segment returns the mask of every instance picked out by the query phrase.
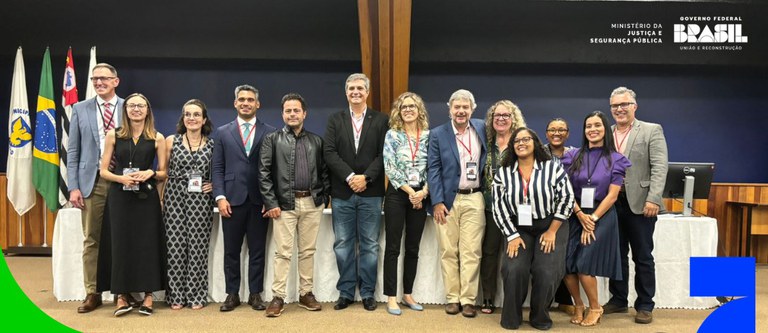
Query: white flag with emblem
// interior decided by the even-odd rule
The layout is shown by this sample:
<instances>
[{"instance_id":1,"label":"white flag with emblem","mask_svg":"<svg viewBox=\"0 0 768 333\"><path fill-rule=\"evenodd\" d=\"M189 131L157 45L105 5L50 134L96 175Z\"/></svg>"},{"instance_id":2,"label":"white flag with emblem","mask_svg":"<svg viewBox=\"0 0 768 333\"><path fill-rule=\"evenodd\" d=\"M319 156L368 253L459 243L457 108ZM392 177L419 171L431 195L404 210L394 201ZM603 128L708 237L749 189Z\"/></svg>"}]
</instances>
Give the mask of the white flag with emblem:
<instances>
[{"instance_id":1,"label":"white flag with emblem","mask_svg":"<svg viewBox=\"0 0 768 333\"><path fill-rule=\"evenodd\" d=\"M16 55L12 85L9 115L9 147L7 163L7 196L18 215L22 215L29 211L36 203L36 193L32 180L33 138L30 121L25 75L25 70L21 46L19 47Z\"/></svg>"}]
</instances>

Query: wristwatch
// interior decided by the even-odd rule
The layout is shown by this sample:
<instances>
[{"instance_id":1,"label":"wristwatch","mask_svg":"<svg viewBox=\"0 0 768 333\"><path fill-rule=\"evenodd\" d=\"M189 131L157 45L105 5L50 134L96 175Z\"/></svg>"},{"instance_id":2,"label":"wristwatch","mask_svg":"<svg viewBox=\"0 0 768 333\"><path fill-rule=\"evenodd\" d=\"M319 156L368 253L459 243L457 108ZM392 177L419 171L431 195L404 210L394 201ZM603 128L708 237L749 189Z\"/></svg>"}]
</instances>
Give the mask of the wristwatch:
<instances>
[{"instance_id":1,"label":"wristwatch","mask_svg":"<svg viewBox=\"0 0 768 333\"><path fill-rule=\"evenodd\" d=\"M590 214L589 216L592 221L595 222L599 219L596 214L592 213L594 214Z\"/></svg>"}]
</instances>

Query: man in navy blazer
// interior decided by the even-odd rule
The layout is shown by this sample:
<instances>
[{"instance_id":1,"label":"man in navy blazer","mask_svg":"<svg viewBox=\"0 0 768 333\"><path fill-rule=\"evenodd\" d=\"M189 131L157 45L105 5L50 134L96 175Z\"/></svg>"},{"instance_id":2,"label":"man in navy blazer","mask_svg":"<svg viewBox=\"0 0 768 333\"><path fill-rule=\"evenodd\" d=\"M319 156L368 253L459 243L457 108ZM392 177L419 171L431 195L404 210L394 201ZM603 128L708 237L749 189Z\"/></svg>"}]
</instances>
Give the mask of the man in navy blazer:
<instances>
[{"instance_id":1,"label":"man in navy blazer","mask_svg":"<svg viewBox=\"0 0 768 333\"><path fill-rule=\"evenodd\" d=\"M461 88L452 94L448 103L451 121L430 131L428 158L428 181L433 209L433 216L437 226L442 270L447 302L445 312L452 315L462 312L463 316L471 318L476 316L475 304L479 282L479 268L485 223L484 202L482 191L482 179L487 150L486 145L484 120L470 118L476 107L473 94Z\"/></svg>"},{"instance_id":2,"label":"man in navy blazer","mask_svg":"<svg viewBox=\"0 0 768 333\"><path fill-rule=\"evenodd\" d=\"M225 254L224 263L225 285L227 297L219 311L230 311L241 304L239 298L241 279L240 259L243 237L247 236L249 255L248 274L249 296L248 303L255 310L264 310L266 307L259 294L263 291L263 285L267 223L262 214L263 201L259 190L258 179L259 150L263 136L277 129L256 119L256 112L260 105L258 98L258 90L249 85L240 85L235 90L234 106L238 114L236 120L217 128L212 164L213 192L222 220Z\"/></svg>"},{"instance_id":3,"label":"man in navy blazer","mask_svg":"<svg viewBox=\"0 0 768 333\"><path fill-rule=\"evenodd\" d=\"M70 124L67 151L67 183L70 194L68 199L74 207L80 209L84 235L83 252L83 273L86 299L78 309L78 313L87 313L102 305L101 295L96 292L98 252L104 209L109 185L108 181L98 176L98 172L106 134L110 129L118 127L124 100L116 95L115 89L119 84L120 80L114 67L105 63L95 65L90 79L98 96L77 103L73 106Z\"/></svg>"},{"instance_id":4,"label":"man in navy blazer","mask_svg":"<svg viewBox=\"0 0 768 333\"><path fill-rule=\"evenodd\" d=\"M384 114L368 108L366 102L369 92L369 79L363 74L357 73L349 76L344 84L349 107L328 118L324 141L324 157L328 168L331 181L332 211L333 228L335 237L334 251L340 276L336 286L340 295L333 309L342 310L354 302L356 288L359 284L364 308L369 311L375 310L377 305L374 296L377 279L378 257L379 248L378 239L381 229L381 216L384 191L383 151L385 135L388 129L388 117Z\"/></svg>"}]
</instances>

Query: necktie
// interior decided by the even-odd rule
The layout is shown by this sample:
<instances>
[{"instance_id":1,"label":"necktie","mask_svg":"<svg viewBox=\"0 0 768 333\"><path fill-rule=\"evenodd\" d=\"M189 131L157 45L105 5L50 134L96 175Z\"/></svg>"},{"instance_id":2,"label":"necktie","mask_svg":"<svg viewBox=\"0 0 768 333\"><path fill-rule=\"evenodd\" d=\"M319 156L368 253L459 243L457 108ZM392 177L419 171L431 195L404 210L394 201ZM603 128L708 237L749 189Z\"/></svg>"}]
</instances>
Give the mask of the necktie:
<instances>
[{"instance_id":1,"label":"necktie","mask_svg":"<svg viewBox=\"0 0 768 333\"><path fill-rule=\"evenodd\" d=\"M244 123L243 126L244 128L243 135L245 142L245 151L247 156L250 153L251 147L250 133L251 129L250 126L252 126L248 123Z\"/></svg>"},{"instance_id":2,"label":"necktie","mask_svg":"<svg viewBox=\"0 0 768 333\"><path fill-rule=\"evenodd\" d=\"M103 104L104 110L104 130L105 134L110 130L114 128L115 122L113 118L114 115L111 109L111 103L106 102ZM109 165L109 170L114 171L117 165L117 161L114 151Z\"/></svg>"}]
</instances>

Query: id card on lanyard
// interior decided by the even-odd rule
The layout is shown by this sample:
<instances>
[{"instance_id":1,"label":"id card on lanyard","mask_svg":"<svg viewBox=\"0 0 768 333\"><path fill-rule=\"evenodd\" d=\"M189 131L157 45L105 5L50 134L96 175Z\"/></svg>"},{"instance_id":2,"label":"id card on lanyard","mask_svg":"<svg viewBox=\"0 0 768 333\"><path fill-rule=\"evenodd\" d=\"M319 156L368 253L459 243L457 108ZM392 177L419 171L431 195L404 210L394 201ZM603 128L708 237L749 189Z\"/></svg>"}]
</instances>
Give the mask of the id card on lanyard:
<instances>
[{"instance_id":1,"label":"id card on lanyard","mask_svg":"<svg viewBox=\"0 0 768 333\"><path fill-rule=\"evenodd\" d=\"M589 161L590 152L587 152L586 156L587 176L587 182L586 186L582 187L581 194L581 198L579 206L582 208L594 208L595 197L596 187L591 184L592 176L598 166L602 156L601 154L594 166L594 168L590 169L591 165Z\"/></svg>"},{"instance_id":2,"label":"id card on lanyard","mask_svg":"<svg viewBox=\"0 0 768 333\"><path fill-rule=\"evenodd\" d=\"M478 167L478 162L472 161L473 157L472 152L472 139L469 127L464 133L469 135L469 143L467 146L462 139L461 140L457 134L456 139L464 150L468 153L469 159L465 164L466 173L465 174L466 180L471 181L477 181L479 172Z\"/></svg>"},{"instance_id":3,"label":"id card on lanyard","mask_svg":"<svg viewBox=\"0 0 768 333\"><path fill-rule=\"evenodd\" d=\"M412 144L410 138L406 131L405 134L406 138L409 144L411 155L411 161L412 159L411 167L406 170L406 176L410 187L421 187L421 176L419 171L416 165L416 157L419 151L419 144L421 132L421 128L417 130L417 135L415 140L415 144Z\"/></svg>"},{"instance_id":4,"label":"id card on lanyard","mask_svg":"<svg viewBox=\"0 0 768 333\"><path fill-rule=\"evenodd\" d=\"M518 225L521 226L533 226L532 207L529 200L528 195L528 188L530 184L530 175L527 181L523 176L521 169L519 167L518 171L522 179L523 191L523 202L518 205L517 209ZM531 174L534 173L532 169Z\"/></svg>"}]
</instances>

